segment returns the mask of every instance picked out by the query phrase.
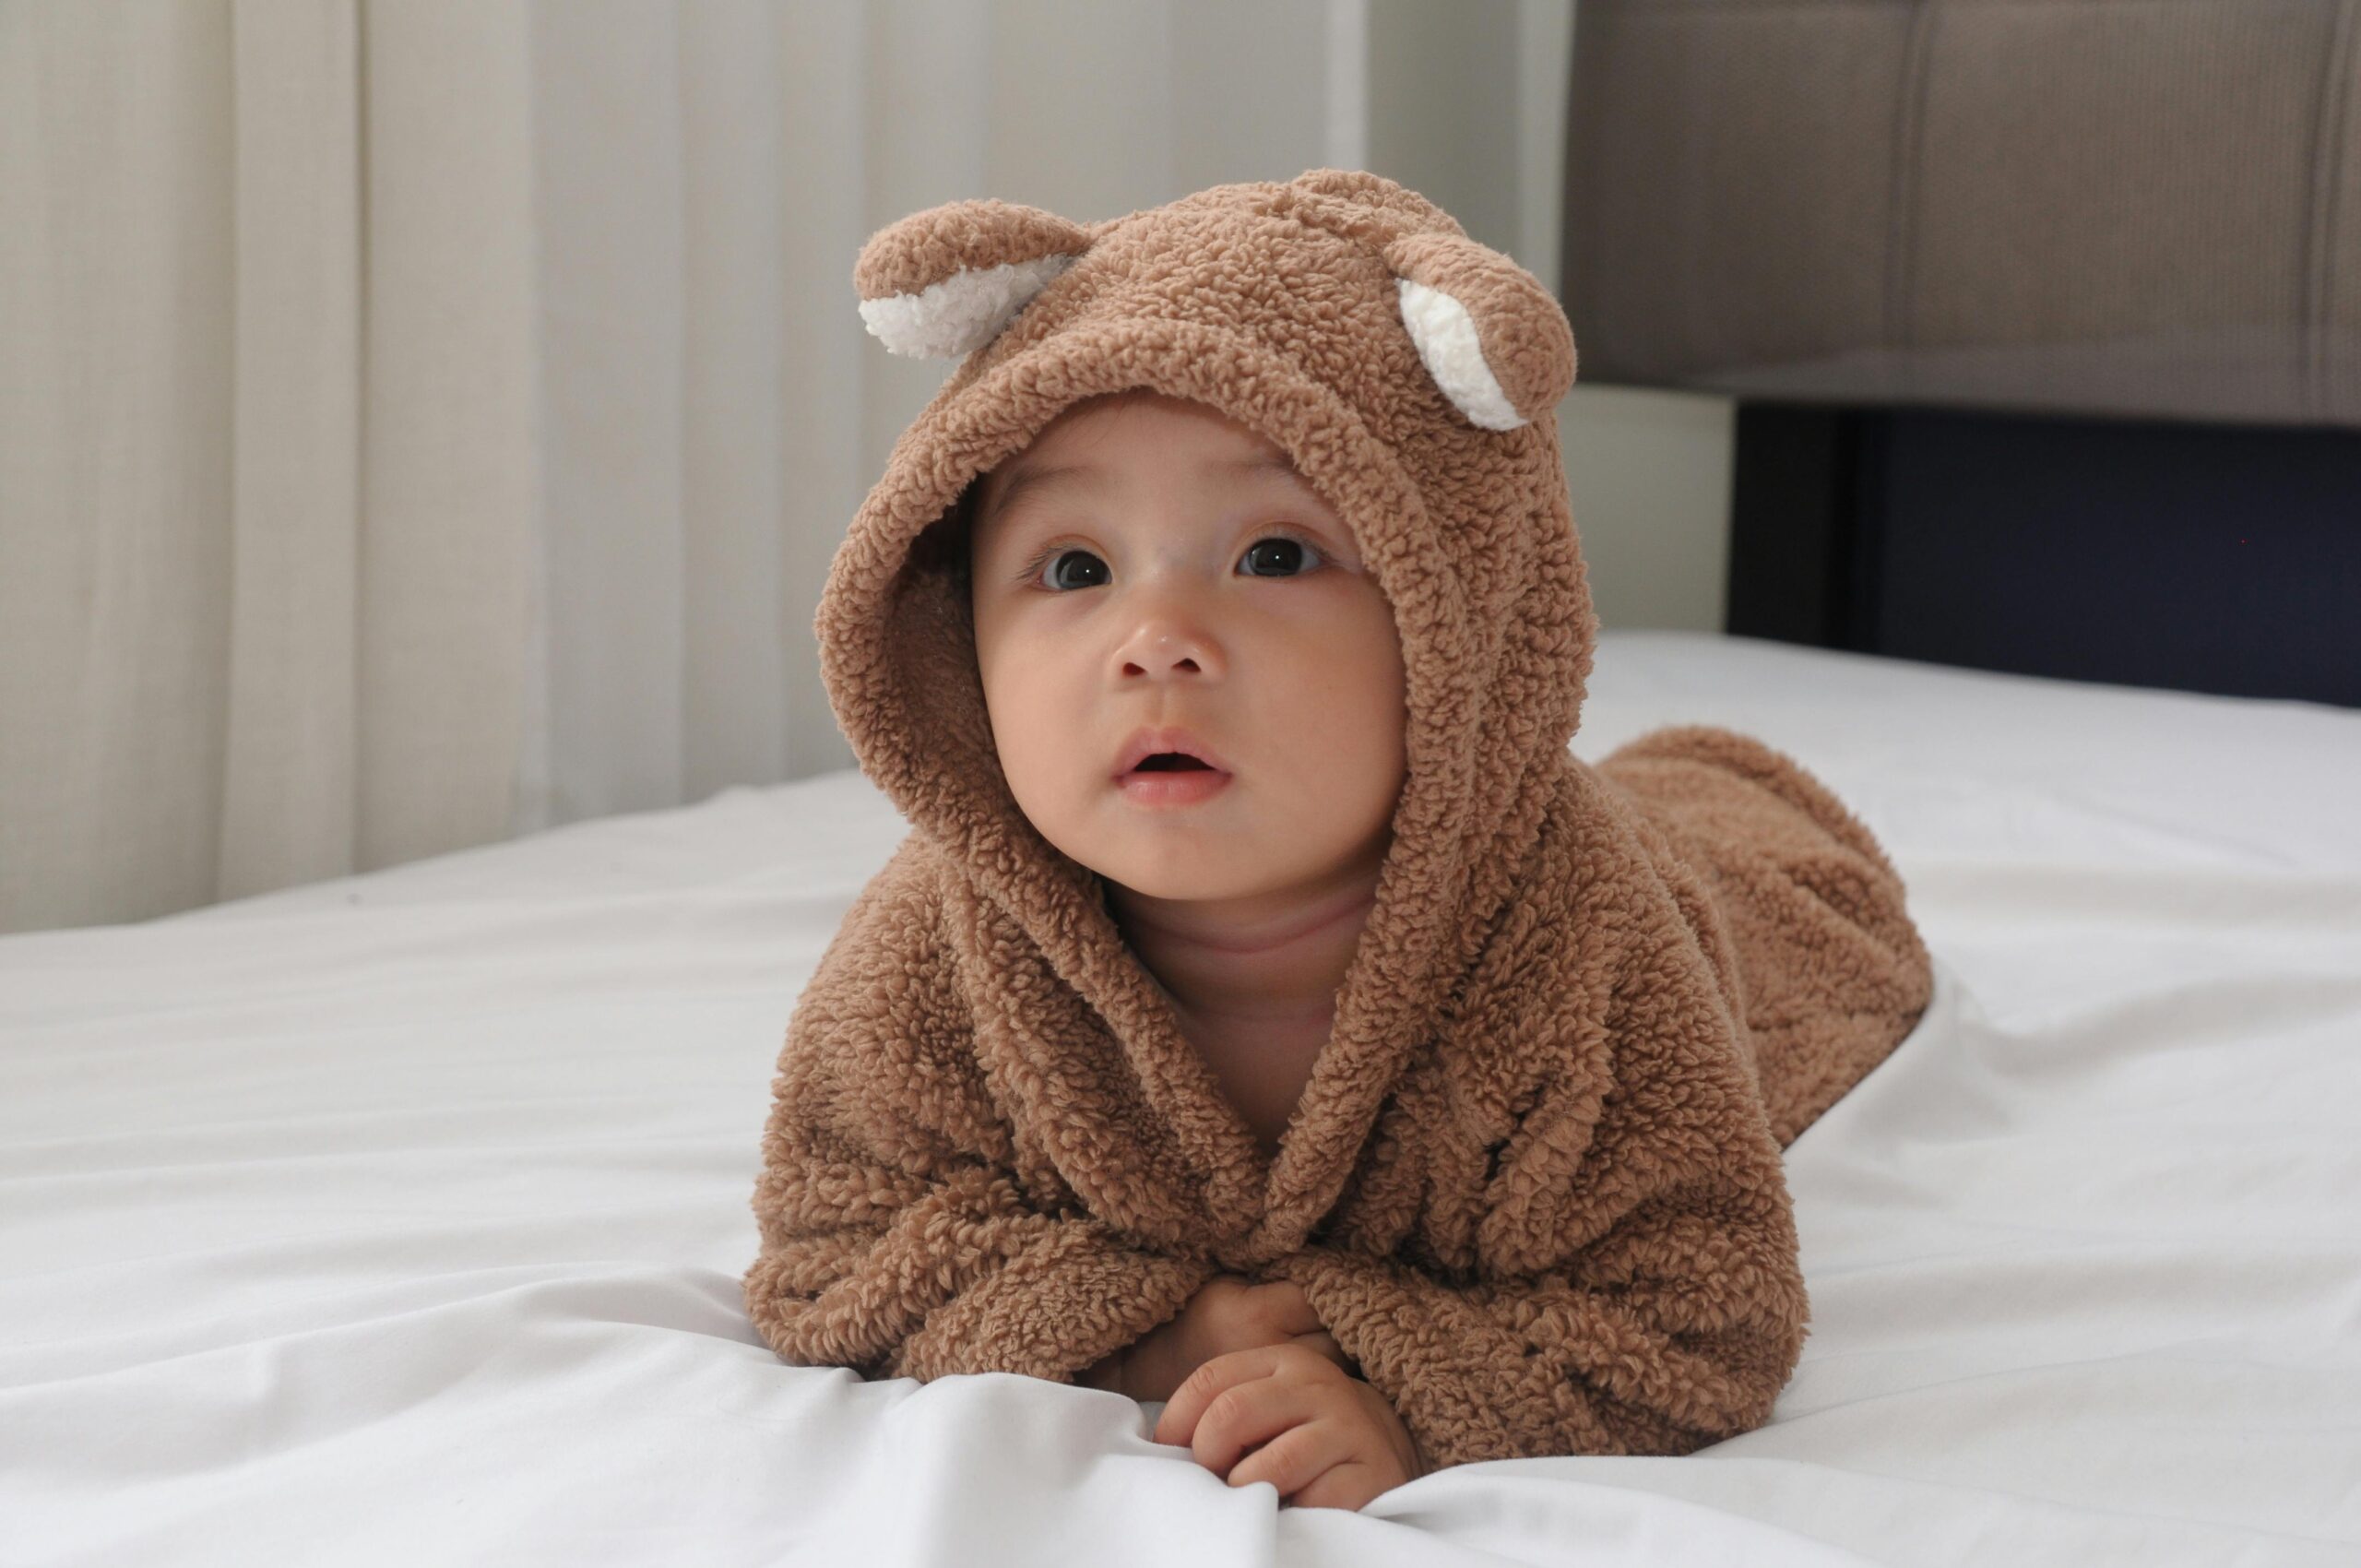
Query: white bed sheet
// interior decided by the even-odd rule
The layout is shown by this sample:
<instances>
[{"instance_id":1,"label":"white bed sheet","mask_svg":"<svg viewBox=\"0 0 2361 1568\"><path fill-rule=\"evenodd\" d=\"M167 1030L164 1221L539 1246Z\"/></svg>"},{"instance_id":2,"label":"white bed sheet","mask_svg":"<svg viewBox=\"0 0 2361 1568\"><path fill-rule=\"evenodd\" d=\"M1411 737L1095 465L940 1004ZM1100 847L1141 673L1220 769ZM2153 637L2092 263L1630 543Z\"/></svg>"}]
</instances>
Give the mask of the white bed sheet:
<instances>
[{"instance_id":1,"label":"white bed sheet","mask_svg":"<svg viewBox=\"0 0 2361 1568\"><path fill-rule=\"evenodd\" d=\"M1814 1317L1802 1363L1768 1427L1683 1458L1569 1457L1459 1467L1398 1489L1358 1514L1279 1507L1267 1483L1235 1490L1148 1435L1158 1406L1010 1375L883 1382L778 1362L744 1319L737 1283L756 1245L748 1201L783 1023L845 907L907 828L857 772L718 797L135 925L0 937L0 1563L2343 1563L2361 1561L2361 712L2081 685L1685 634L1608 633L1575 752L1589 759L1659 723L1726 723L1786 750L1836 790L1890 848L1938 963L1938 999L1918 1031L1787 1153Z\"/></svg>"}]
</instances>

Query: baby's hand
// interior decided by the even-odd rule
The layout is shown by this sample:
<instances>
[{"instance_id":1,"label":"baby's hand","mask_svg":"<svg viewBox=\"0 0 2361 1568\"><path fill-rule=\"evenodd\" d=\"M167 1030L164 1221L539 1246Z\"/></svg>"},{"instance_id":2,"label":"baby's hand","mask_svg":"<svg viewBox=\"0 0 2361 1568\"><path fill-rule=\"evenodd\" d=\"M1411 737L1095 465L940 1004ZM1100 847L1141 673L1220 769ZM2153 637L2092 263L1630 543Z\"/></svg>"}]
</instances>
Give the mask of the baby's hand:
<instances>
[{"instance_id":1,"label":"baby's hand","mask_svg":"<svg viewBox=\"0 0 2361 1568\"><path fill-rule=\"evenodd\" d=\"M1286 1280L1256 1284L1241 1276L1222 1273L1204 1282L1176 1317L1158 1326L1124 1351L1094 1368L1079 1380L1096 1386L1115 1388L1142 1402L1169 1400L1193 1372L1217 1357L1241 1350L1294 1344L1345 1369L1352 1364L1336 1341L1324 1329L1299 1288Z\"/></svg>"},{"instance_id":2,"label":"baby's hand","mask_svg":"<svg viewBox=\"0 0 2361 1568\"><path fill-rule=\"evenodd\" d=\"M1187 1379L1168 1404L1153 1434L1156 1442L1189 1445L1197 1461L1235 1487L1269 1480L1285 1504L1358 1510L1373 1498L1424 1473L1423 1458L1402 1420L1382 1394L1308 1348L1290 1344L1234 1352L1208 1361Z\"/></svg>"}]
</instances>

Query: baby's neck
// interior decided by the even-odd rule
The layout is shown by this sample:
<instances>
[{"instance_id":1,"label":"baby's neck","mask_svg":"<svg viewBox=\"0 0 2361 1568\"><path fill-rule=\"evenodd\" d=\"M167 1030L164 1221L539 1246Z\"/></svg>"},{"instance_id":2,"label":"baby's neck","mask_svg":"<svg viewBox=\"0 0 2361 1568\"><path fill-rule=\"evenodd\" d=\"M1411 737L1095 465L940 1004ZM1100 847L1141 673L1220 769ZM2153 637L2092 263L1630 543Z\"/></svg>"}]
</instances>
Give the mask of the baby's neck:
<instances>
[{"instance_id":1,"label":"baby's neck","mask_svg":"<svg viewBox=\"0 0 2361 1568\"><path fill-rule=\"evenodd\" d=\"M1172 999L1185 1028L1197 1032L1253 1032L1283 1037L1304 1033L1326 1034L1335 999L1374 903L1379 865L1369 865L1315 887L1234 901L1152 899L1111 883L1107 885L1110 912L1143 966Z\"/></svg>"}]
</instances>

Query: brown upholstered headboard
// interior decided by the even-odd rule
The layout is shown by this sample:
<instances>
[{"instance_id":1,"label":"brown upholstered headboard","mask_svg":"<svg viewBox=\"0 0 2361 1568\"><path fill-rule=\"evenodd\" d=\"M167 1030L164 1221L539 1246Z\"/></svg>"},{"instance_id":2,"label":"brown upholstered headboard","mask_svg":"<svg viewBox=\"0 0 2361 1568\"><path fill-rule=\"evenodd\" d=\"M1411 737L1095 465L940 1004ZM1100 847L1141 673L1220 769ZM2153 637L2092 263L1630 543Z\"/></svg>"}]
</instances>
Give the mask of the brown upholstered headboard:
<instances>
[{"instance_id":1,"label":"brown upholstered headboard","mask_svg":"<svg viewBox=\"0 0 2361 1568\"><path fill-rule=\"evenodd\" d=\"M1561 294L1575 327L1583 381L1720 391L1739 400L1727 630L1916 658L2087 679L2361 704L2361 0L1579 0L1570 104Z\"/></svg>"}]
</instances>

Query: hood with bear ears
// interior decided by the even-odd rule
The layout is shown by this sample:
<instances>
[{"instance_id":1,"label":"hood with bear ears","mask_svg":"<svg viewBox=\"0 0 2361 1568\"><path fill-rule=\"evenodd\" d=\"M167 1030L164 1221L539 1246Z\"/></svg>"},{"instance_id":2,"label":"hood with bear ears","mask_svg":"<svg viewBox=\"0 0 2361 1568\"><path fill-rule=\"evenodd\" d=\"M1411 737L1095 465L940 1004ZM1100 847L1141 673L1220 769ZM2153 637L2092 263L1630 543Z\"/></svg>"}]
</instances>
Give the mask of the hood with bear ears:
<instances>
[{"instance_id":1,"label":"hood with bear ears","mask_svg":"<svg viewBox=\"0 0 2361 1568\"><path fill-rule=\"evenodd\" d=\"M1388 1093L1474 964L1535 840L1579 719L1596 628L1570 505L1554 412L1574 380L1575 347L1565 313L1541 282L1413 191L1369 172L1317 169L1288 182L1228 184L1090 225L999 199L961 200L904 217L864 244L854 274L868 327L895 353L964 359L902 436L836 552L814 624L830 701L864 771L968 884L1026 933L1057 975L1105 1024L1170 1134L1162 1204L1130 1182L1088 1191L1089 1158L1058 1161L1107 1218L1181 1241L1173 1215L1210 1216L1236 1264L1292 1250L1337 1196ZM1097 876L1044 840L1014 801L997 760L978 667L966 580L947 552L929 549L975 479L1016 454L1074 401L1133 386L1208 405L1281 446L1350 529L1395 618L1406 674L1407 772L1374 903L1338 998L1335 1025L1275 1160L1265 1159L1115 926Z\"/></svg>"}]
</instances>

